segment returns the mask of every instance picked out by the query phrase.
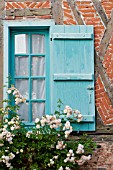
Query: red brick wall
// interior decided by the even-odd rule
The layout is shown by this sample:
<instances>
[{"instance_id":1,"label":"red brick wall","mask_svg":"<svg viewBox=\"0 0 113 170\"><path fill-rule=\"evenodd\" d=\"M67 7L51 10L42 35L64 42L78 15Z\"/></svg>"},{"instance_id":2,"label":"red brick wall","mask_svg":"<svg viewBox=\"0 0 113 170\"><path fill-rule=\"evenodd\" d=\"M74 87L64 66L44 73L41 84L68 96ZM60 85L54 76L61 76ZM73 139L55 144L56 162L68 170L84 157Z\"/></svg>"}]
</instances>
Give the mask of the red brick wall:
<instances>
[{"instance_id":1,"label":"red brick wall","mask_svg":"<svg viewBox=\"0 0 113 170\"><path fill-rule=\"evenodd\" d=\"M38 9L51 8L51 4L50 1L38 2L32 2L28 1L24 2L16 2L12 1L14 2L9 1L11 2L6 2L5 5L5 10L9 10L13 9L11 10L17 9L21 9L19 10L26 9ZM51 15L37 16L36 15L32 16L13 16L15 15L11 16L7 16L7 15L6 13L5 19L8 20L22 19L29 18L35 18L46 19L50 19L51 17Z\"/></svg>"}]
</instances>

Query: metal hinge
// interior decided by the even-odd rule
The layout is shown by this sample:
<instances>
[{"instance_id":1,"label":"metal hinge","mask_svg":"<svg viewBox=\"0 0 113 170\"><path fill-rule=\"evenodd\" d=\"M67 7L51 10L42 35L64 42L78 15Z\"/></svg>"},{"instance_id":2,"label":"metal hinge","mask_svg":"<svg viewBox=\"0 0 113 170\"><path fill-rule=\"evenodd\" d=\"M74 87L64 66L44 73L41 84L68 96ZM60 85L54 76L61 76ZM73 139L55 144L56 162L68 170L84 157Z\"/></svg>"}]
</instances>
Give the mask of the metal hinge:
<instances>
[{"instance_id":1,"label":"metal hinge","mask_svg":"<svg viewBox=\"0 0 113 170\"><path fill-rule=\"evenodd\" d=\"M88 88L87 86L87 90L94 90L94 88L89 86Z\"/></svg>"}]
</instances>

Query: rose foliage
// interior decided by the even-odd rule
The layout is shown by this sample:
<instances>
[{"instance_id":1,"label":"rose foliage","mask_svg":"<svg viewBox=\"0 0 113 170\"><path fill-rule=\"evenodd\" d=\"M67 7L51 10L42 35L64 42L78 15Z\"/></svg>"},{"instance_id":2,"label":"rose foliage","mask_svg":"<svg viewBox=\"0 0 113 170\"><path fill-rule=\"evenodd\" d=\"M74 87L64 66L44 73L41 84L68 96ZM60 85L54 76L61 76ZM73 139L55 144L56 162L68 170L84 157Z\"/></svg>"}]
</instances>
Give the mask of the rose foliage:
<instances>
[{"instance_id":1,"label":"rose foliage","mask_svg":"<svg viewBox=\"0 0 113 170\"><path fill-rule=\"evenodd\" d=\"M33 126L29 128L25 126L24 121L21 120L18 114L19 107L18 105L23 102L27 102L25 99L14 86L13 86L6 91L10 97L9 100L4 100L5 104L5 107L0 109L0 113L3 117L0 123L0 169L3 170L13 169L14 170L70 170L77 169L86 162L91 159L91 154L95 148L95 143L86 135L80 136L78 140L72 140L68 139L70 134L73 130L70 121L69 117L73 115L77 120L77 124L81 121L83 117L81 113L77 110L73 110L68 106L66 106L63 112L64 116L67 118L67 122L62 123L62 119L60 117L61 112L60 107L62 103L59 99L58 106L59 110L53 115L46 115L41 118L43 119L36 118ZM14 106L11 105L11 101L15 102Z\"/></svg>"}]
</instances>

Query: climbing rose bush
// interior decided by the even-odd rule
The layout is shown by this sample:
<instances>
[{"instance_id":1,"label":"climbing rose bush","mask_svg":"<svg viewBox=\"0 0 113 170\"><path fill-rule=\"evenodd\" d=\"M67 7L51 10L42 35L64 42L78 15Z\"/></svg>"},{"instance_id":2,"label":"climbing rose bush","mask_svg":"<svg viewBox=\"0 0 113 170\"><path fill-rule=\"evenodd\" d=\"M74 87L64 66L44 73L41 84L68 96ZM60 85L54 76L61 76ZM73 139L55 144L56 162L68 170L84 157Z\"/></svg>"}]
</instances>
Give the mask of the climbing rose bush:
<instances>
[{"instance_id":1,"label":"climbing rose bush","mask_svg":"<svg viewBox=\"0 0 113 170\"><path fill-rule=\"evenodd\" d=\"M17 170L70 170L77 169L86 162L91 159L91 154L95 148L95 143L89 138L85 135L81 136L78 140L74 140L72 141L68 139L70 134L73 130L73 129L69 120L69 117L73 115L76 119L77 123L81 121L83 117L81 113L77 110L73 111L70 106L66 106L62 114L66 115L67 121L64 123L62 123L62 119L60 117L60 111L55 111L55 115L46 115L41 118L42 119L36 118L33 127L27 128L26 127L23 122L20 118L18 114L19 107L18 104L26 101L25 99L13 85L7 92L10 96L10 100L5 100L5 108L0 108L0 114L4 117L0 123L0 169L5 170L10 169ZM10 104L12 100L16 103L13 107ZM60 108L61 101L59 99L59 103L58 107Z\"/></svg>"}]
</instances>

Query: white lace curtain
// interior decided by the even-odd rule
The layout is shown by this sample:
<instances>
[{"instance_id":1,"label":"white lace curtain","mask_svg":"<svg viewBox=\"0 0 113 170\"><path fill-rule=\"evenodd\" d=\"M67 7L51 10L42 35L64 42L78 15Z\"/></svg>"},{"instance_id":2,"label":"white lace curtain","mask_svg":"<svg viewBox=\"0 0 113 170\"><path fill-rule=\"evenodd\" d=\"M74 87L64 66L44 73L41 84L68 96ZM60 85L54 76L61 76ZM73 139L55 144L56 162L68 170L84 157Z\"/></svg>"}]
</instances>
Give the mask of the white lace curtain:
<instances>
[{"instance_id":1,"label":"white lace curtain","mask_svg":"<svg viewBox=\"0 0 113 170\"><path fill-rule=\"evenodd\" d=\"M33 35L32 36L32 54L35 54L35 56L32 56L31 65L30 67L31 71L31 76L45 76L45 57L43 56L36 56L36 54L45 54L44 35L41 35L35 34ZM29 55L27 56L19 55L21 56L15 56L15 75L18 76L29 76ZM45 99L45 79L33 79L31 80L32 86L32 91L31 93L32 99ZM29 53L28 44L28 35L26 34L15 35L15 54L27 54ZM37 116L38 117L40 118L43 116L45 112L45 103L43 102L32 102L32 112L33 122ZM26 79L22 79L16 80L16 86L22 95L28 99L30 99L29 96L29 82L27 78ZM28 115L29 107L28 103L24 104L21 104L20 107L19 113L21 116L25 121L29 121Z\"/></svg>"}]
</instances>

